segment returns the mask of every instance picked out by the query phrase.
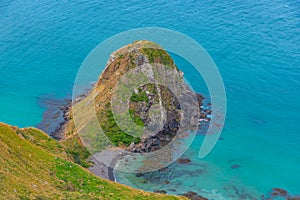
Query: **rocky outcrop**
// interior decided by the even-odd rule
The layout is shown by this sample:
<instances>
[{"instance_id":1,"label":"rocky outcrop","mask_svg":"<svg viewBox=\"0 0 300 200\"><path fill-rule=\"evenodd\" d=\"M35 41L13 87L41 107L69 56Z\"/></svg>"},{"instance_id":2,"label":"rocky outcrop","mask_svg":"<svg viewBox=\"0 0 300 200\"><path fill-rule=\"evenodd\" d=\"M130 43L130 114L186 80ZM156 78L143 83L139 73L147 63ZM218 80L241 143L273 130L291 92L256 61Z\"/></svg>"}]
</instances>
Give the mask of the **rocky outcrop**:
<instances>
[{"instance_id":1,"label":"rocky outcrop","mask_svg":"<svg viewBox=\"0 0 300 200\"><path fill-rule=\"evenodd\" d=\"M183 73L179 71L169 54L158 45L148 41L137 41L118 50L112 53L104 70L92 90L73 107L71 111L67 110L69 114L76 110L80 110L80 127L75 128L75 124L71 116L69 121L65 126L65 132L68 136L76 132L83 138L90 138L92 134L90 130L94 131L93 123L90 123L89 110L85 110L87 106L93 97L98 122L109 141L101 140L93 140L83 141L83 143L89 143L90 149L101 150L110 143L116 146L120 146L134 153L142 153L155 151L165 146L176 136L177 132L180 127L188 128L189 125L197 126L200 121L199 110L192 108L194 96L198 108L202 109L201 105L203 98L201 95L195 95L183 81ZM141 135L132 135L122 128L114 115L114 111L117 110L121 113L127 113L129 108L130 116L136 126L146 128ZM130 90L131 95L129 99L124 100L116 106L112 105L112 100L116 94L116 89L127 74L133 71L134 75L126 81L125 89ZM144 75L148 82L137 87L129 89L129 85L139 81L138 77L140 74ZM129 104L128 110L122 110L123 104ZM202 114L202 119L207 119L207 114ZM120 95L116 101L125 96ZM92 137L103 138L103 136L92 136Z\"/></svg>"},{"instance_id":2,"label":"rocky outcrop","mask_svg":"<svg viewBox=\"0 0 300 200\"><path fill-rule=\"evenodd\" d=\"M211 113L208 106L203 106L204 97L191 91L185 83L183 79L183 74L177 67L169 54L158 45L148 41L137 41L122 48L111 54L106 66L93 87L88 93L76 100L76 103L71 110L67 109L64 111L69 115L65 115L67 122L64 126L64 130L66 139L71 141L74 135L82 140L78 145L84 145L92 155L103 150L116 145L130 154L156 152L174 141L174 138L181 138L187 135L187 130L196 129L197 126L203 123L209 123L209 116ZM119 112L121 117L126 116L129 110L130 119L134 122L134 127L127 126L127 121L120 121L116 118L115 111ZM162 156L166 159L162 162L169 162L173 158L171 157L173 146ZM95 111L96 115L95 119L91 117L90 113ZM145 80L145 82L139 82L141 74ZM99 124L103 131L96 130ZM81 152L75 152L77 157L80 156ZM121 87L123 83L124 88ZM87 157L83 155L80 157Z\"/></svg>"}]
</instances>

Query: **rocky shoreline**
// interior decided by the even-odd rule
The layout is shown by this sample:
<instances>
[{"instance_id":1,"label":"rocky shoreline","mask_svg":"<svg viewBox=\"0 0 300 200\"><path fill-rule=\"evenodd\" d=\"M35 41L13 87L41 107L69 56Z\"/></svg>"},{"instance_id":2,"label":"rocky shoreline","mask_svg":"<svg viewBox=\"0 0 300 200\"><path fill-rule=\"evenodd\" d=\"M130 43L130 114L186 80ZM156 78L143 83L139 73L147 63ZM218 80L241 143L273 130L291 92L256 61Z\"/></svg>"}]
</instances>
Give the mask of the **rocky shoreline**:
<instances>
[{"instance_id":1,"label":"rocky shoreline","mask_svg":"<svg viewBox=\"0 0 300 200\"><path fill-rule=\"evenodd\" d=\"M50 106L47 106L47 110L44 112L42 121L36 127L42 130L48 134L53 138L59 141L65 138L64 132L66 124L70 121L70 111L72 107L72 100L66 99L57 103L59 101L54 101L56 104L48 102ZM95 154L91 156L90 161L95 164L87 169L99 177L114 181L115 181L114 171L114 167L120 157L114 158L115 155L116 154L111 152L113 151L108 149L102 151L102 156ZM75 99L75 103L80 101L88 95L88 91L87 93L81 95ZM49 128L49 124L51 124L51 129ZM113 160L110 159L115 158Z\"/></svg>"},{"instance_id":2,"label":"rocky shoreline","mask_svg":"<svg viewBox=\"0 0 300 200\"><path fill-rule=\"evenodd\" d=\"M80 95L74 100L67 98L61 100L57 99L49 98L40 98L44 107L46 107L46 109L43 115L42 119L40 123L35 126L45 132L52 137L57 140L63 140L65 137L64 132L66 124L70 121L70 112L73 105L79 102L86 97L87 97L91 90L94 86L96 84L92 83L90 87L91 88L87 90L82 94Z\"/></svg>"},{"instance_id":3,"label":"rocky shoreline","mask_svg":"<svg viewBox=\"0 0 300 200\"><path fill-rule=\"evenodd\" d=\"M64 99L62 100L49 98L41 97L40 96L39 100L43 107L47 107L43 115L42 119L40 123L35 126L48 134L52 137L57 140L61 140L63 137L63 132L62 130L64 126L68 121L68 113L71 107L71 100L69 99Z\"/></svg>"}]
</instances>

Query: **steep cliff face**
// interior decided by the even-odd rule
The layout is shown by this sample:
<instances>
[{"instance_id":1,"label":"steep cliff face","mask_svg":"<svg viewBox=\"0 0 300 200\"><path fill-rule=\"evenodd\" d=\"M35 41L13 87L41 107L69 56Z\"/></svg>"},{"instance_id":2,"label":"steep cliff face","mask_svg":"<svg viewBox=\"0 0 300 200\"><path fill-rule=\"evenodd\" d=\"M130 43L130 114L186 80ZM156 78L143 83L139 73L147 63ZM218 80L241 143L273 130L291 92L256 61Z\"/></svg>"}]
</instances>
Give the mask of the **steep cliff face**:
<instances>
[{"instance_id":1,"label":"steep cliff face","mask_svg":"<svg viewBox=\"0 0 300 200\"><path fill-rule=\"evenodd\" d=\"M180 126L181 112L180 114L181 109L180 104L178 100L175 96L167 87L160 85L151 84L147 84L138 88L131 97L130 106L130 111L135 118L139 117L143 125L150 127L150 131L146 132L141 135L141 142L137 143L132 143L127 149L135 153L141 153L155 151L168 144L172 140ZM155 106L159 112L151 116L151 108ZM159 127L161 128L156 132L156 131Z\"/></svg>"},{"instance_id":2,"label":"steep cliff face","mask_svg":"<svg viewBox=\"0 0 300 200\"><path fill-rule=\"evenodd\" d=\"M100 76L96 84L89 94L72 108L81 110L80 114L81 124L76 131L72 118L68 123L65 130L66 137L72 136L83 129L88 130L92 130L84 133L81 138L94 138L92 149L98 150L107 145L111 144L125 148L130 151L139 153L155 151L163 147L171 141L182 124L197 124L198 116L199 112L191 110L183 112L180 99L186 98L190 101L182 103L191 103L194 94L183 81L183 73L179 71L169 54L158 45L148 41L137 41L118 50L111 54L106 67ZM85 110L85 106L93 97L95 104L94 109L97 115L97 120L106 137L99 135L96 137L92 134L94 123L90 123L88 114L89 110ZM116 119L115 110L122 114L128 112L131 119L134 123L134 126L122 125L126 119L121 122ZM191 117L184 122L182 121L183 114L189 112ZM202 101L202 97L198 94L197 104ZM123 108L124 103L128 105L127 110ZM116 105L111 104L118 101L122 102ZM143 78L139 78L141 73ZM115 89L119 87L123 90ZM140 81L144 78L146 81ZM126 94L129 98L125 98Z\"/></svg>"}]
</instances>

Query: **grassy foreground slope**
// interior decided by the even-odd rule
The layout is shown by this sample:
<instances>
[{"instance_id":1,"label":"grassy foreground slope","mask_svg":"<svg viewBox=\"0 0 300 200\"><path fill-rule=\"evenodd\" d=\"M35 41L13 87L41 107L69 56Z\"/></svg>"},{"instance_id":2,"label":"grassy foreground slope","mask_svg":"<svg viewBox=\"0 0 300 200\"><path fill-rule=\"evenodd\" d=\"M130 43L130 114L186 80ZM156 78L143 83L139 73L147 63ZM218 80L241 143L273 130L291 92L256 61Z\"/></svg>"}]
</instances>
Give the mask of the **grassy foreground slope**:
<instances>
[{"instance_id":1,"label":"grassy foreground slope","mask_svg":"<svg viewBox=\"0 0 300 200\"><path fill-rule=\"evenodd\" d=\"M96 177L88 171L80 166L69 161L63 146L38 129L32 128L19 129L2 123L0 123L0 199L186 199L183 197L177 197L151 193L138 190L116 183Z\"/></svg>"}]
</instances>

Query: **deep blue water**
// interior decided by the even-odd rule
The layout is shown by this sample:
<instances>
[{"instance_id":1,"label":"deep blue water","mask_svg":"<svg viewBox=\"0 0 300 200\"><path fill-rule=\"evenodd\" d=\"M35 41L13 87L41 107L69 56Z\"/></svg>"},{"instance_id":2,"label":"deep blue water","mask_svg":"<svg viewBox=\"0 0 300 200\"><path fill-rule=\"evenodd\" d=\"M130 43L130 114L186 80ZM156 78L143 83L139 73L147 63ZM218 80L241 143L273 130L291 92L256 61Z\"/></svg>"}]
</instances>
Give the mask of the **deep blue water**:
<instances>
[{"instance_id":1,"label":"deep blue water","mask_svg":"<svg viewBox=\"0 0 300 200\"><path fill-rule=\"evenodd\" d=\"M148 190L164 188L170 192L169 188L176 188L178 193L192 190L210 194L217 193L218 199L220 194L228 199L237 198L230 195L236 191L256 196L269 192L273 187L281 187L295 194L300 194L300 131L299 126L300 116L300 2L291 0L269 0L255 1L251 0L217 1L160 1L154 2L149 0L139 1L95 1L71 2L65 1L57 2L44 0L39 2L13 1L0 1L0 121L19 126L34 126L40 122L46 107L39 103L43 97L61 99L71 96L74 79L81 63L90 51L103 40L119 32L141 27L163 27L179 31L193 38L207 50L218 66L225 84L227 95L227 115L226 122L222 135L223 140L219 142L213 151L203 161L197 158L199 143L195 142L186 154L195 163L189 167L190 171L206 166L203 174L197 175L182 174L182 166L174 164L170 168L176 175L168 186L158 183L142 185L126 179L120 174L120 181ZM174 59L189 79L193 78L193 74L180 59ZM205 89L202 85L194 83L194 89L200 92ZM242 167L236 169L230 168L234 163ZM201 141L202 135L196 138Z\"/></svg>"}]
</instances>

